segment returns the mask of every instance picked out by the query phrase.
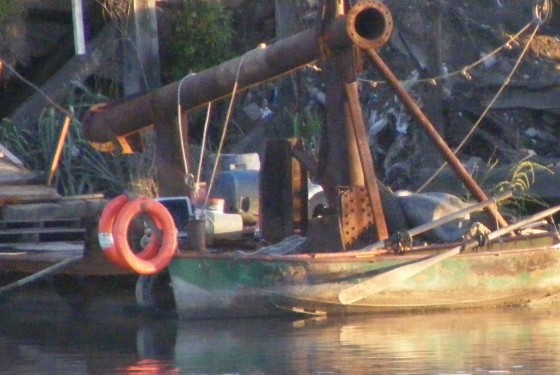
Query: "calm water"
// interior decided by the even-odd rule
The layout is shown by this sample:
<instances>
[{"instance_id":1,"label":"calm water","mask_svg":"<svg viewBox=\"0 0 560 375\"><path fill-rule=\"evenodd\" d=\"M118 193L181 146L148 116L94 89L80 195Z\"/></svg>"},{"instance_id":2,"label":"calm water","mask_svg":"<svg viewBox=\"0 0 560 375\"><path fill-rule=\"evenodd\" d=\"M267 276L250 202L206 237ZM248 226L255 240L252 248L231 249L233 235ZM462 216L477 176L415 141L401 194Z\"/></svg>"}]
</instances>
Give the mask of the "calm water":
<instances>
[{"instance_id":1,"label":"calm water","mask_svg":"<svg viewBox=\"0 0 560 375\"><path fill-rule=\"evenodd\" d=\"M152 319L105 314L85 317L45 310L41 312L0 311L0 374L382 374L560 374L560 306L549 305L539 308L387 316L296 320L244 320L179 322L172 319Z\"/></svg>"}]
</instances>

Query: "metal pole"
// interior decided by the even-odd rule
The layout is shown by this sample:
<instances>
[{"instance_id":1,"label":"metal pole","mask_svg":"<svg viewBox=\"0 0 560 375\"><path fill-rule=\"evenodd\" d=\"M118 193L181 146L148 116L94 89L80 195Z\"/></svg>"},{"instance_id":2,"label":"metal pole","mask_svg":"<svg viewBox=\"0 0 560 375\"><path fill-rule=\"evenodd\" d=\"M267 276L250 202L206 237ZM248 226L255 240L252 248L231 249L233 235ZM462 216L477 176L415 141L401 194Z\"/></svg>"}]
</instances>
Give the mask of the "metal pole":
<instances>
[{"instance_id":1,"label":"metal pole","mask_svg":"<svg viewBox=\"0 0 560 375\"><path fill-rule=\"evenodd\" d=\"M486 194L476 182L453 152L418 106L414 100L402 86L396 77L388 67L376 51L368 48L367 52L373 63L384 78L393 89L395 93L406 107L422 126L429 137L448 163L453 169L469 191L480 201L484 201L489 199ZM507 227L508 224L498 211L495 206L489 206L484 209L498 222L500 227Z\"/></svg>"}]
</instances>

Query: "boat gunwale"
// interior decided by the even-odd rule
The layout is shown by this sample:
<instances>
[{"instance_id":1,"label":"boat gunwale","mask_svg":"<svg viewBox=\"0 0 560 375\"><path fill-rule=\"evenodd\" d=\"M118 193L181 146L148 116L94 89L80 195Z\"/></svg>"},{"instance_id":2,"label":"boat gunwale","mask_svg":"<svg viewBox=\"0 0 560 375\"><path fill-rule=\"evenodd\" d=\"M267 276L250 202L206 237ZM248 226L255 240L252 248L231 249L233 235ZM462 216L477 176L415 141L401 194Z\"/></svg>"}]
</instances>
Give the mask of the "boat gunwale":
<instances>
[{"instance_id":1,"label":"boat gunwale","mask_svg":"<svg viewBox=\"0 0 560 375\"><path fill-rule=\"evenodd\" d=\"M212 253L207 251L202 253L194 251L184 252L178 252L173 259L180 260L226 260L242 262L260 261L269 262L311 262L315 263L344 262L367 262L392 259L405 260L419 259L438 254L442 252L461 245L461 241L452 243L417 246L403 254L394 254L391 250L386 248L375 250L369 252L357 251L322 253L282 254L278 255L268 254L229 252ZM555 232L547 232L525 235L518 237L512 237L497 239L488 244L488 250L462 253L456 255L462 257L473 257L492 256L524 252L553 250L560 242L560 234ZM506 245L520 240L529 241L549 238L554 242L550 245L527 246L523 248L491 250L492 244Z\"/></svg>"}]
</instances>

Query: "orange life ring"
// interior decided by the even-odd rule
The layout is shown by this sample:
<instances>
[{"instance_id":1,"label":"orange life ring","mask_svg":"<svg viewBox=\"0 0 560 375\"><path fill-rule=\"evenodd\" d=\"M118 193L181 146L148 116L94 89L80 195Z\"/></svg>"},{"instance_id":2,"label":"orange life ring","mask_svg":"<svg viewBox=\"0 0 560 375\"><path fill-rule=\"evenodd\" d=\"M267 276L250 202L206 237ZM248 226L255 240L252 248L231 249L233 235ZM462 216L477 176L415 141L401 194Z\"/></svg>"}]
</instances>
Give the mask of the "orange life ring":
<instances>
[{"instance_id":1,"label":"orange life ring","mask_svg":"<svg viewBox=\"0 0 560 375\"><path fill-rule=\"evenodd\" d=\"M98 229L98 241L106 257L114 264L123 269L131 269L128 265L121 257L114 240L113 231L115 221L120 211L130 200L126 195L120 195L109 202L105 207L99 220ZM147 259L151 258L157 253L160 246L160 242L157 236L151 236L150 242L137 256L143 259Z\"/></svg>"},{"instance_id":2,"label":"orange life ring","mask_svg":"<svg viewBox=\"0 0 560 375\"><path fill-rule=\"evenodd\" d=\"M144 275L150 275L158 273L168 266L175 254L177 247L177 230L173 218L167 209L160 203L154 200L146 198L140 198L127 202L121 209L114 223L113 232L116 248L120 257L129 268L138 273ZM162 230L161 246L159 246L155 255L151 257L141 257L133 252L128 242L128 232L133 219L141 214L146 214L153 220L158 228ZM158 237L153 234L152 237Z\"/></svg>"}]
</instances>

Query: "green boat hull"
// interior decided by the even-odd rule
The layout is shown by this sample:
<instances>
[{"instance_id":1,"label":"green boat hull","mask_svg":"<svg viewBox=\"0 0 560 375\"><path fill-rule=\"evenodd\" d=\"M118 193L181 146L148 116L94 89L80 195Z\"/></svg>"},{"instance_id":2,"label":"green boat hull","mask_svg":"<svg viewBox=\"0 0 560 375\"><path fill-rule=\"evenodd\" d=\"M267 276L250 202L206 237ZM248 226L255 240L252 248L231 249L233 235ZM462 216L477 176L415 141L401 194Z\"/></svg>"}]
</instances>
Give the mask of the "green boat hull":
<instances>
[{"instance_id":1,"label":"green boat hull","mask_svg":"<svg viewBox=\"0 0 560 375\"><path fill-rule=\"evenodd\" d=\"M454 256L430 267L410 278L381 292L373 294L354 304L344 305L339 302L337 293L355 284L404 264L420 261L445 250L413 252L403 255L381 255L348 253L275 256L247 256L220 254L183 254L176 257L169 267L178 316L185 319L200 318L249 317L275 316L286 314L303 314L330 315L417 311L521 305L538 301L560 293L560 251L553 246L556 240L550 237L520 243L513 241L478 252Z\"/></svg>"}]
</instances>

